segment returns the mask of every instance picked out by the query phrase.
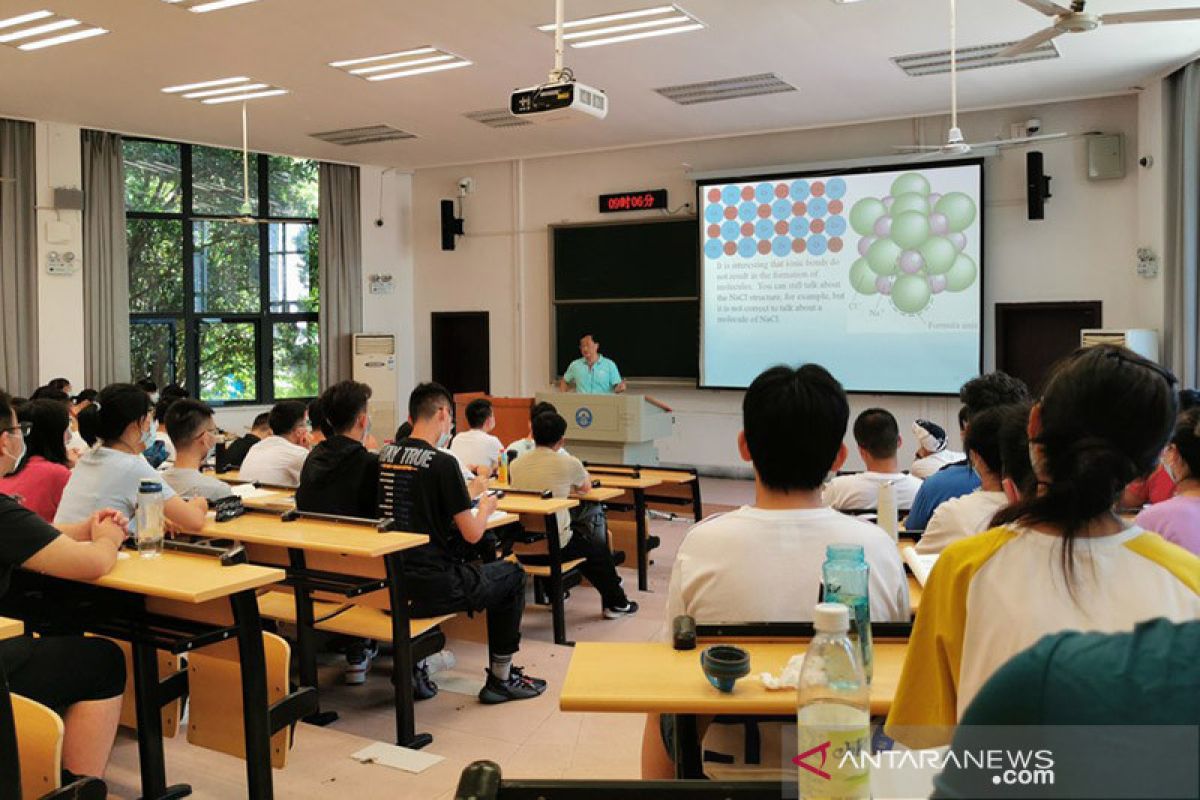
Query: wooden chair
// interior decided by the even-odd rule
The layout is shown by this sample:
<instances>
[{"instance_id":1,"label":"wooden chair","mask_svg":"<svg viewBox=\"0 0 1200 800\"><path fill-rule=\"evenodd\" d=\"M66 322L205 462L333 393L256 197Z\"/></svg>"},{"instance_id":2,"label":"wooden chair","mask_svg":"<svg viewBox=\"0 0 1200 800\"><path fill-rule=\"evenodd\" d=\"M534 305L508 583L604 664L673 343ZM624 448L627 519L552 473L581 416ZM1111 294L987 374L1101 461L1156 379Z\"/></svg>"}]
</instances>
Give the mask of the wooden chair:
<instances>
[{"instance_id":1,"label":"wooden chair","mask_svg":"<svg viewBox=\"0 0 1200 800\"><path fill-rule=\"evenodd\" d=\"M71 797L83 800L104 800L108 791L103 782L94 778L80 778L64 788L62 784L62 752L65 727L60 716L48 707L18 695L10 695L19 762L21 797L50 799Z\"/></svg>"},{"instance_id":2,"label":"wooden chair","mask_svg":"<svg viewBox=\"0 0 1200 800\"><path fill-rule=\"evenodd\" d=\"M133 685L133 676L132 647L128 642L111 639L122 651L125 662L127 679L123 699L120 721L120 726L133 731L137 730L136 702ZM162 730L164 738L174 738L177 734L183 701L181 697L165 705L162 710ZM182 669L182 658L166 651L157 650L160 679L164 679Z\"/></svg>"},{"instance_id":3,"label":"wooden chair","mask_svg":"<svg viewBox=\"0 0 1200 800\"><path fill-rule=\"evenodd\" d=\"M476 761L463 769L454 800L597 800L604 798L620 797L624 800L673 800L755 800L759 798L780 796L782 785L778 782L745 781L673 780L648 781L644 780L503 780L499 765L489 761Z\"/></svg>"}]
</instances>

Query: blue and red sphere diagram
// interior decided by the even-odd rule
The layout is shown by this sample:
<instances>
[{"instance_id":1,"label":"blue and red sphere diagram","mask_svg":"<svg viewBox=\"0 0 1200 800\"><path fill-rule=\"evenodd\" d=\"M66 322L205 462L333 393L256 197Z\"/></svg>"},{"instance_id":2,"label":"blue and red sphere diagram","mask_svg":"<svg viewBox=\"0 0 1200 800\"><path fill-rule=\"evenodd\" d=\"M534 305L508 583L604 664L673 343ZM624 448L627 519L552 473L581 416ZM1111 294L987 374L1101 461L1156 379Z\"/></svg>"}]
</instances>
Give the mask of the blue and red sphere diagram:
<instances>
[{"instance_id":1,"label":"blue and red sphere diagram","mask_svg":"<svg viewBox=\"0 0 1200 800\"><path fill-rule=\"evenodd\" d=\"M711 260L728 257L747 259L766 256L784 257L800 254L817 256L842 252L848 227L843 200L847 187L843 178L833 178L826 181L802 179L708 188L704 194L705 256Z\"/></svg>"}]
</instances>

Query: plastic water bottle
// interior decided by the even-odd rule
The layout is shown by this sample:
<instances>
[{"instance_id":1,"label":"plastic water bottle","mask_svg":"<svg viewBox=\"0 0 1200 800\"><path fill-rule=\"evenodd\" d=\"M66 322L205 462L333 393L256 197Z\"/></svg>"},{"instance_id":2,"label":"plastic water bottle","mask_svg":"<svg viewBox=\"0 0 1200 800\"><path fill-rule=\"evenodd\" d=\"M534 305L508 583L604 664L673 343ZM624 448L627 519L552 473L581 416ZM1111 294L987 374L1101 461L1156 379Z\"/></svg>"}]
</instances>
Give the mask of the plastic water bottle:
<instances>
[{"instance_id":1,"label":"plastic water bottle","mask_svg":"<svg viewBox=\"0 0 1200 800\"><path fill-rule=\"evenodd\" d=\"M825 603L841 603L849 608L851 620L851 638L859 644L863 668L868 684L873 676L873 662L869 594L869 566L866 562L862 545L827 545L827 556L822 569L824 590L822 598Z\"/></svg>"},{"instance_id":2,"label":"plastic water bottle","mask_svg":"<svg viewBox=\"0 0 1200 800\"><path fill-rule=\"evenodd\" d=\"M797 716L799 754L794 762L798 769L800 798L870 798L870 770L864 758L870 751L869 692L860 657L860 650L849 638L849 609L841 603L820 603L814 609L815 636L807 648L799 677Z\"/></svg>"},{"instance_id":3,"label":"plastic water bottle","mask_svg":"<svg viewBox=\"0 0 1200 800\"><path fill-rule=\"evenodd\" d=\"M137 530L136 539L139 556L146 558L159 557L163 551L164 521L164 507L163 488L161 483L153 480L142 480L139 486L136 516Z\"/></svg>"},{"instance_id":4,"label":"plastic water bottle","mask_svg":"<svg viewBox=\"0 0 1200 800\"><path fill-rule=\"evenodd\" d=\"M880 486L877 502L877 524L887 532L894 541L898 541L898 532L899 528L895 481L888 481Z\"/></svg>"},{"instance_id":5,"label":"plastic water bottle","mask_svg":"<svg viewBox=\"0 0 1200 800\"><path fill-rule=\"evenodd\" d=\"M497 473L497 482L505 486L508 482L509 477L508 460L508 456L507 451L502 451L499 458Z\"/></svg>"}]
</instances>

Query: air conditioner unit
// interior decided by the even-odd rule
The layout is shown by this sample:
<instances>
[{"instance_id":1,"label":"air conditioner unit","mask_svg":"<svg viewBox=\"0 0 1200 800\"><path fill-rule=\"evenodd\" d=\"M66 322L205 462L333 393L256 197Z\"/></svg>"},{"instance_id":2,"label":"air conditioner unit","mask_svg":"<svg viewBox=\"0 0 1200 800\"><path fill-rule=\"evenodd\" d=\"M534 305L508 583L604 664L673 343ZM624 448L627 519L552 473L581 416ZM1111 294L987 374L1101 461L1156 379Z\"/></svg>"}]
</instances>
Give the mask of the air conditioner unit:
<instances>
[{"instance_id":1,"label":"air conditioner unit","mask_svg":"<svg viewBox=\"0 0 1200 800\"><path fill-rule=\"evenodd\" d=\"M1122 346L1145 358L1155 362L1159 361L1159 342L1157 330L1151 329L1133 329L1123 330L1101 329L1083 329L1080 333L1082 347L1088 347L1104 344Z\"/></svg>"},{"instance_id":2,"label":"air conditioner unit","mask_svg":"<svg viewBox=\"0 0 1200 800\"><path fill-rule=\"evenodd\" d=\"M353 379L371 387L372 393L369 405L372 432L380 442L391 437L397 427L397 383L395 359L396 345L395 336L390 334L353 334Z\"/></svg>"}]
</instances>

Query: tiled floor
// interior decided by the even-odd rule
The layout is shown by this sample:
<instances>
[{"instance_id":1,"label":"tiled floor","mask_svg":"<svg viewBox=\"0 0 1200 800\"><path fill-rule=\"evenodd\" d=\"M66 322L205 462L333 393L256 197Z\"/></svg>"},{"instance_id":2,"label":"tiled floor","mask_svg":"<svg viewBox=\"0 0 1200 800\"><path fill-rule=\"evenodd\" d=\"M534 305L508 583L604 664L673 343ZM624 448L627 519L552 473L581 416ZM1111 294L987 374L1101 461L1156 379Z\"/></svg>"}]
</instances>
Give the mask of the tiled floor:
<instances>
[{"instance_id":1,"label":"tiled floor","mask_svg":"<svg viewBox=\"0 0 1200 800\"><path fill-rule=\"evenodd\" d=\"M339 711L342 718L326 729L300 725L287 769L275 773L276 798L328 798L340 795L349 800L452 797L461 769L474 760L488 759L499 763L506 777L557 777L638 778L643 717L639 715L573 714L558 711L558 694L569 663L571 648L553 645L549 610L533 606L531 596L524 623L522 648L517 660L529 673L549 680L547 694L534 700L489 707L480 705L473 694L482 685L486 654L479 625L469 621L446 630L458 663L454 670L434 677L444 684L439 696L417 704L417 728L435 736L427 750L446 760L417 775L353 761L349 755L374 741L393 742L394 727L389 658L380 658L363 687L342 686L340 658L332 655L323 658L320 676L323 708ZM626 589L642 606L637 616L612 622L601 618L598 594L588 586L575 588L567 603L568 635L575 641L642 641L657 637L664 623L665 593L673 557L691 522L687 518L675 521L651 520L651 532L663 540L649 572L649 592L637 592L635 571L622 569ZM168 777L173 782L190 782L196 798L235 798L244 796L244 764L236 759L188 745L183 735L167 743ZM113 793L123 798L139 795L136 744L131 736L121 735L107 776ZM707 512L753 501L753 485L745 481L704 479L702 487Z\"/></svg>"}]
</instances>

